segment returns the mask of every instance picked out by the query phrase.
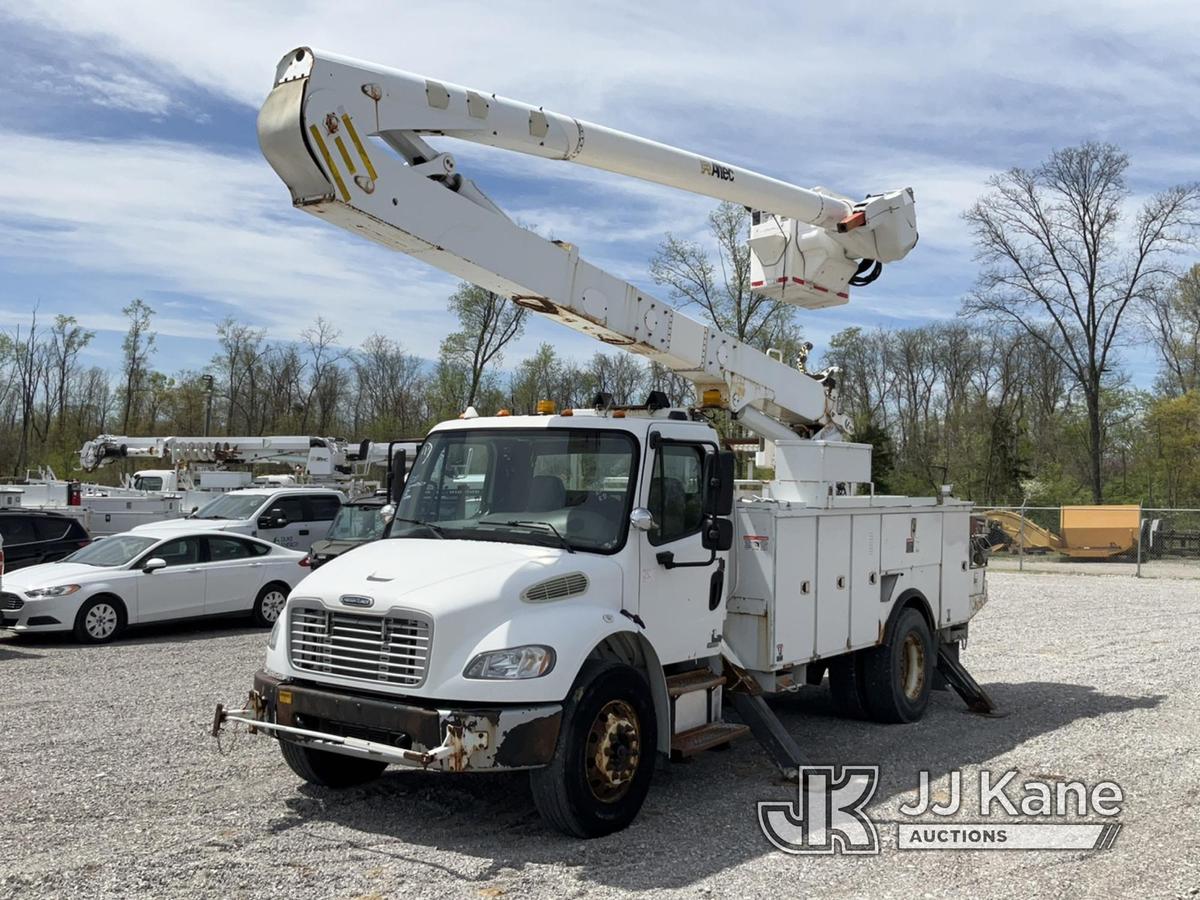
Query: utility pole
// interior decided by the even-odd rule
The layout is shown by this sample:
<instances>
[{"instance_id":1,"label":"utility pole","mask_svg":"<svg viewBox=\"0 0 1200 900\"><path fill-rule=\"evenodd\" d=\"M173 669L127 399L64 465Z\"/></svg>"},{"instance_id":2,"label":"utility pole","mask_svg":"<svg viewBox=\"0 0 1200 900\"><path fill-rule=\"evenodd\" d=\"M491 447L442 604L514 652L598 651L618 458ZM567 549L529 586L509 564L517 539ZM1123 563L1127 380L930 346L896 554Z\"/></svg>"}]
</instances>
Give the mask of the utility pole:
<instances>
[{"instance_id":1,"label":"utility pole","mask_svg":"<svg viewBox=\"0 0 1200 900\"><path fill-rule=\"evenodd\" d=\"M205 437L209 436L211 425L211 419L214 384L214 377L210 374L205 374L200 377L203 383L206 396L206 403L203 434Z\"/></svg>"}]
</instances>

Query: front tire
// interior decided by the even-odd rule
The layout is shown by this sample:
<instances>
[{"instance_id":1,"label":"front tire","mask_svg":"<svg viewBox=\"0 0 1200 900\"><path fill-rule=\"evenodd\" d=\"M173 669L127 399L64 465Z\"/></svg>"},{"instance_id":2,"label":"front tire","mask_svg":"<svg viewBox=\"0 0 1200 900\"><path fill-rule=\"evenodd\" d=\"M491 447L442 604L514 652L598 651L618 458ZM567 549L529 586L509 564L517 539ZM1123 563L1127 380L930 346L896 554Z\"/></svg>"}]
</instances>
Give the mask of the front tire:
<instances>
[{"instance_id":1,"label":"front tire","mask_svg":"<svg viewBox=\"0 0 1200 900\"><path fill-rule=\"evenodd\" d=\"M282 757L293 772L308 783L334 789L342 789L357 786L377 779L386 767L386 763L319 750L286 740L279 740Z\"/></svg>"},{"instance_id":2,"label":"front tire","mask_svg":"<svg viewBox=\"0 0 1200 900\"><path fill-rule=\"evenodd\" d=\"M259 627L272 628L285 607L289 588L281 583L273 583L265 586L260 590L252 610L252 616L254 621Z\"/></svg>"},{"instance_id":3,"label":"front tire","mask_svg":"<svg viewBox=\"0 0 1200 900\"><path fill-rule=\"evenodd\" d=\"M936 652L928 623L919 610L910 607L903 610L898 618L890 643L864 652L863 673L865 677L865 697L870 717L877 722L892 723L918 722L927 708L932 687Z\"/></svg>"},{"instance_id":4,"label":"front tire","mask_svg":"<svg viewBox=\"0 0 1200 900\"><path fill-rule=\"evenodd\" d=\"M563 833L582 838L598 837L624 829L635 819L649 790L657 749L657 723L650 688L641 672L625 664L610 661L586 663L565 703L557 748L550 764L529 773L535 806L545 820Z\"/></svg>"},{"instance_id":5,"label":"front tire","mask_svg":"<svg viewBox=\"0 0 1200 900\"><path fill-rule=\"evenodd\" d=\"M107 596L99 596L90 599L81 606L76 616L73 629L75 637L80 643L91 644L99 644L111 642L124 630L126 623L126 613L123 603L115 597Z\"/></svg>"}]
</instances>

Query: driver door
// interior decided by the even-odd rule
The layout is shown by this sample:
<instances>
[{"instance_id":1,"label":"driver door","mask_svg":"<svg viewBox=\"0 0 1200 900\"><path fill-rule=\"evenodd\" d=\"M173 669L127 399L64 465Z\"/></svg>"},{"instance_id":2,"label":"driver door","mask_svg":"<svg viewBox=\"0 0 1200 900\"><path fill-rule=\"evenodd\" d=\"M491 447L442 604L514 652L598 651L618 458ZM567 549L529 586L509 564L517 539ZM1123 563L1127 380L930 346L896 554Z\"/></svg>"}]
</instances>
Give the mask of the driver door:
<instances>
[{"instance_id":1,"label":"driver door","mask_svg":"<svg viewBox=\"0 0 1200 900\"><path fill-rule=\"evenodd\" d=\"M718 450L714 444L691 440L696 430L659 426L651 431L644 465L649 477L644 479L639 504L650 510L655 522L648 532L630 531L639 538L640 577L639 613L652 637L663 664L712 655L718 651L723 616L724 580L723 553L709 565L668 568L660 560L660 554L672 554L674 563L706 562L712 554L702 546L705 459Z\"/></svg>"},{"instance_id":2,"label":"driver door","mask_svg":"<svg viewBox=\"0 0 1200 900\"><path fill-rule=\"evenodd\" d=\"M151 550L141 559L139 565L152 558L161 558L167 563L166 567L153 572L142 571L136 581L137 587L138 621L147 622L202 615L205 610L205 572L201 560L201 542L199 537L183 537L164 542Z\"/></svg>"}]
</instances>

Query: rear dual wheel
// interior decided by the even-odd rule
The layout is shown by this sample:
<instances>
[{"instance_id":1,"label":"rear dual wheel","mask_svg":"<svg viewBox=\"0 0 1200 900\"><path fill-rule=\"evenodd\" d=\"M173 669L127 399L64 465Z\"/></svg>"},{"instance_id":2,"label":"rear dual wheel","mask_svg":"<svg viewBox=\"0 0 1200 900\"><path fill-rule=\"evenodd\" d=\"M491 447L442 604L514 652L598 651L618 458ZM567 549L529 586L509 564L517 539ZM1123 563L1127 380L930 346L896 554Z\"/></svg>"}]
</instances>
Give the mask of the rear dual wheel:
<instances>
[{"instance_id":1,"label":"rear dual wheel","mask_svg":"<svg viewBox=\"0 0 1200 900\"><path fill-rule=\"evenodd\" d=\"M900 612L890 641L886 644L837 657L830 664L830 688L837 714L850 718L864 718L883 723L905 723L918 721L927 709L936 663L936 650L928 623L919 610L909 607Z\"/></svg>"}]
</instances>

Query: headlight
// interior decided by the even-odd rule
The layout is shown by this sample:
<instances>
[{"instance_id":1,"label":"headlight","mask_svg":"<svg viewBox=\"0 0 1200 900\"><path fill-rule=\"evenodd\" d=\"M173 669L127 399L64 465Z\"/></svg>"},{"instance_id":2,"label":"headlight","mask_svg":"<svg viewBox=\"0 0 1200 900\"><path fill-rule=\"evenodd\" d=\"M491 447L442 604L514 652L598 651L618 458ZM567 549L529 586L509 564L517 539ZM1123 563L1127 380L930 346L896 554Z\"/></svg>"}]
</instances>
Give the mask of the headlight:
<instances>
[{"instance_id":1,"label":"headlight","mask_svg":"<svg viewBox=\"0 0 1200 900\"><path fill-rule=\"evenodd\" d=\"M26 596L30 598L49 597L59 597L69 595L79 591L81 586L77 584L69 584L37 589L29 590L25 592Z\"/></svg>"},{"instance_id":2,"label":"headlight","mask_svg":"<svg viewBox=\"0 0 1200 900\"><path fill-rule=\"evenodd\" d=\"M281 626L283 619L282 613L276 620L272 626L269 636L268 643L268 648L271 650L275 650L281 629Z\"/></svg>"},{"instance_id":3,"label":"headlight","mask_svg":"<svg viewBox=\"0 0 1200 900\"><path fill-rule=\"evenodd\" d=\"M551 647L537 645L528 645L518 647L488 652L477 655L466 668L463 674L465 678L494 680L538 678L547 674L554 668L555 654Z\"/></svg>"}]
</instances>

